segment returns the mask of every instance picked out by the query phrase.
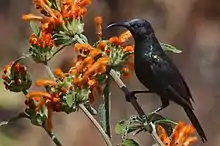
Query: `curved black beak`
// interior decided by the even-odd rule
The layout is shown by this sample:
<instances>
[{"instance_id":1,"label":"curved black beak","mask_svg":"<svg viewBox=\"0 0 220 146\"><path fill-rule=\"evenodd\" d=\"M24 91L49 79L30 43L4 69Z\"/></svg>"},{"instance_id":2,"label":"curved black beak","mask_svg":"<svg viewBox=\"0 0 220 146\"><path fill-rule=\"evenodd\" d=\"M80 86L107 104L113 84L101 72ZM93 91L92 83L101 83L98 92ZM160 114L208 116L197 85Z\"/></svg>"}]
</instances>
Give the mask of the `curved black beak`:
<instances>
[{"instance_id":1,"label":"curved black beak","mask_svg":"<svg viewBox=\"0 0 220 146\"><path fill-rule=\"evenodd\" d=\"M120 23L113 23L107 26L106 29L117 26L125 27L128 28L129 27L129 23L127 22L124 22Z\"/></svg>"}]
</instances>

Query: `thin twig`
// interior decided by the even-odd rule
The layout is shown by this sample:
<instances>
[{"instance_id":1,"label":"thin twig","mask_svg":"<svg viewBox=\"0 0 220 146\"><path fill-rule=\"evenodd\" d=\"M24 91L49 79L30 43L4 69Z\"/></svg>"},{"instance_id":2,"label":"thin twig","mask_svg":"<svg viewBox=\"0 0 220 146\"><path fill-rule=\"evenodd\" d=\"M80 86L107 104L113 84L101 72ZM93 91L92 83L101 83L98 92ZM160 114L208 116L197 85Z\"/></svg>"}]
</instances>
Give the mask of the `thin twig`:
<instances>
[{"instance_id":1,"label":"thin twig","mask_svg":"<svg viewBox=\"0 0 220 146\"><path fill-rule=\"evenodd\" d=\"M47 62L44 62L44 65L47 72L51 79L56 80L56 79L51 70L50 67L49 67Z\"/></svg>"},{"instance_id":2,"label":"thin twig","mask_svg":"<svg viewBox=\"0 0 220 146\"><path fill-rule=\"evenodd\" d=\"M104 140L107 145L108 146L112 146L111 142L108 136L105 132L101 126L90 113L86 108L84 105L80 104L79 106L80 108L87 116L95 126L101 134Z\"/></svg>"},{"instance_id":3,"label":"thin twig","mask_svg":"<svg viewBox=\"0 0 220 146\"><path fill-rule=\"evenodd\" d=\"M106 134L105 132L100 125L96 120L90 113L86 108L85 106L81 104L82 105L79 105L80 108L86 115L91 121L100 133L104 139L105 143L106 141L107 146L112 146L111 142L110 142L109 138ZM47 63L46 61L44 64L44 65L47 71L47 72L52 79L56 80L56 79L53 74L50 68Z\"/></svg>"},{"instance_id":4,"label":"thin twig","mask_svg":"<svg viewBox=\"0 0 220 146\"><path fill-rule=\"evenodd\" d=\"M57 145L55 146L62 146L62 144L55 135L52 131L49 131L45 128L44 128L47 133L50 137L52 141Z\"/></svg>"},{"instance_id":5,"label":"thin twig","mask_svg":"<svg viewBox=\"0 0 220 146\"><path fill-rule=\"evenodd\" d=\"M129 93L129 91L125 84L122 81L117 74L115 70L111 69L110 72L110 74L119 87L124 93L125 94ZM136 100L136 96L134 94L133 96L129 98L130 103L131 103L137 112L140 116L146 116L146 115L143 110L140 106ZM163 142L161 140L158 136L156 132L155 125L151 123L150 124L152 128L152 132L150 133L151 135L160 146L164 146Z\"/></svg>"},{"instance_id":6,"label":"thin twig","mask_svg":"<svg viewBox=\"0 0 220 146\"><path fill-rule=\"evenodd\" d=\"M153 138L157 143L158 144L160 145L158 146L164 146L163 142L161 140L157 134L156 131L155 125L151 122L150 124L153 130L152 129L151 135Z\"/></svg>"},{"instance_id":7,"label":"thin twig","mask_svg":"<svg viewBox=\"0 0 220 146\"><path fill-rule=\"evenodd\" d=\"M57 51L53 53L53 54L47 61L47 62L52 59L55 55L61 51L66 47L69 46L75 42L73 41L71 41L71 42L64 45L57 49Z\"/></svg>"}]
</instances>

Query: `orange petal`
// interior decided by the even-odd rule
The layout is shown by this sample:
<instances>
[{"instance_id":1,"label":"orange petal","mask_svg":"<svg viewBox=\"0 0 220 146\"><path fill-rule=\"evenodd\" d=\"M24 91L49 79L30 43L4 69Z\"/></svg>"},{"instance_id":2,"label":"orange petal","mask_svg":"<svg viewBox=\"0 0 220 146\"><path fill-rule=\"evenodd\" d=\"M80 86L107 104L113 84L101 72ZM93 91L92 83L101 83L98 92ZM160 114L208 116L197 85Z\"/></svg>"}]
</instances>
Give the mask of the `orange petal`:
<instances>
[{"instance_id":1,"label":"orange petal","mask_svg":"<svg viewBox=\"0 0 220 146\"><path fill-rule=\"evenodd\" d=\"M107 65L109 63L110 59L108 56L104 56L100 58L96 61L99 62L103 65Z\"/></svg>"},{"instance_id":2,"label":"orange petal","mask_svg":"<svg viewBox=\"0 0 220 146\"><path fill-rule=\"evenodd\" d=\"M55 86L59 84L53 80L46 80L40 79L35 82L35 86L49 86L47 85L51 86Z\"/></svg>"},{"instance_id":3,"label":"orange petal","mask_svg":"<svg viewBox=\"0 0 220 146\"><path fill-rule=\"evenodd\" d=\"M133 52L134 50L134 46L130 45L126 46L123 48L123 52Z\"/></svg>"},{"instance_id":4,"label":"orange petal","mask_svg":"<svg viewBox=\"0 0 220 146\"><path fill-rule=\"evenodd\" d=\"M157 126L157 130L158 134L161 139L162 140L166 139L168 137L165 130L162 126L158 125Z\"/></svg>"},{"instance_id":5,"label":"orange petal","mask_svg":"<svg viewBox=\"0 0 220 146\"><path fill-rule=\"evenodd\" d=\"M96 16L94 20L97 25L101 25L103 21L102 18L103 17L97 16L97 18Z\"/></svg>"},{"instance_id":6,"label":"orange petal","mask_svg":"<svg viewBox=\"0 0 220 146\"><path fill-rule=\"evenodd\" d=\"M102 50L105 48L106 44L105 42L101 41L99 41L98 44L98 48Z\"/></svg>"},{"instance_id":7,"label":"orange petal","mask_svg":"<svg viewBox=\"0 0 220 146\"><path fill-rule=\"evenodd\" d=\"M188 146L192 143L198 141L198 139L195 135L194 137L191 137L187 138L183 144L183 146Z\"/></svg>"},{"instance_id":8,"label":"orange petal","mask_svg":"<svg viewBox=\"0 0 220 146\"><path fill-rule=\"evenodd\" d=\"M184 126L184 123L180 121L179 123L178 121L178 123L175 127L171 136L171 139L177 139L179 135L179 133Z\"/></svg>"},{"instance_id":9,"label":"orange petal","mask_svg":"<svg viewBox=\"0 0 220 146\"><path fill-rule=\"evenodd\" d=\"M91 1L92 0L80 0L78 3L79 6L81 7L85 7L89 5L90 5Z\"/></svg>"},{"instance_id":10,"label":"orange petal","mask_svg":"<svg viewBox=\"0 0 220 146\"><path fill-rule=\"evenodd\" d=\"M53 18L57 19L57 18L54 13L52 8L51 8L42 1L44 0L41 0L41 5L43 9L44 7L44 11L45 9Z\"/></svg>"},{"instance_id":11,"label":"orange petal","mask_svg":"<svg viewBox=\"0 0 220 146\"><path fill-rule=\"evenodd\" d=\"M50 94L46 92L36 91L33 91L29 92L26 96L27 98L38 97L42 97L51 98L51 95Z\"/></svg>"},{"instance_id":12,"label":"orange petal","mask_svg":"<svg viewBox=\"0 0 220 146\"><path fill-rule=\"evenodd\" d=\"M122 43L127 41L128 39L132 37L132 33L131 35L130 31L127 31L123 33L118 37L120 38Z\"/></svg>"},{"instance_id":13,"label":"orange petal","mask_svg":"<svg viewBox=\"0 0 220 146\"><path fill-rule=\"evenodd\" d=\"M91 57L95 57L101 54L103 52L99 49L93 49L95 50L91 50L89 54Z\"/></svg>"},{"instance_id":14,"label":"orange petal","mask_svg":"<svg viewBox=\"0 0 220 146\"><path fill-rule=\"evenodd\" d=\"M56 70L55 68L53 72L54 74L54 75L60 78L63 78L64 76L64 74L62 70L58 68Z\"/></svg>"},{"instance_id":15,"label":"orange petal","mask_svg":"<svg viewBox=\"0 0 220 146\"><path fill-rule=\"evenodd\" d=\"M43 17L34 15L35 14L25 14L27 15L22 15L22 20L29 21L35 20L36 21L42 21L43 19Z\"/></svg>"},{"instance_id":16,"label":"orange petal","mask_svg":"<svg viewBox=\"0 0 220 146\"><path fill-rule=\"evenodd\" d=\"M91 64L95 61L93 57L89 56L83 60L85 66L86 65Z\"/></svg>"},{"instance_id":17,"label":"orange petal","mask_svg":"<svg viewBox=\"0 0 220 146\"><path fill-rule=\"evenodd\" d=\"M117 37L112 37L109 39L109 43L116 45L120 45L122 43L120 39Z\"/></svg>"}]
</instances>

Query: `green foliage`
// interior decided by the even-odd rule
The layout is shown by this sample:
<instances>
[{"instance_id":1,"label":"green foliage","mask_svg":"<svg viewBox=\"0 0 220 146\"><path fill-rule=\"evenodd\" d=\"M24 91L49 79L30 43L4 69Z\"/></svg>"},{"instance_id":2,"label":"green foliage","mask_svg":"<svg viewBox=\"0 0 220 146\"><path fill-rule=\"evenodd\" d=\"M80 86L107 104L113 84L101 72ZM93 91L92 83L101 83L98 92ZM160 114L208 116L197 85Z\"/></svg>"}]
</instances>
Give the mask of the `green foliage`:
<instances>
[{"instance_id":1,"label":"green foliage","mask_svg":"<svg viewBox=\"0 0 220 146\"><path fill-rule=\"evenodd\" d=\"M124 146L140 146L140 144L136 141L133 139L125 139L122 143L121 145Z\"/></svg>"},{"instance_id":2,"label":"green foliage","mask_svg":"<svg viewBox=\"0 0 220 146\"><path fill-rule=\"evenodd\" d=\"M132 116L128 119L126 120L122 120L117 123L115 127L115 132L120 135L122 136L122 144L126 138L127 139L130 133L134 133L132 134L135 135L141 132L147 132L152 133L152 127L150 123L154 124L155 125L159 125L163 127L169 136L172 132L173 128L172 129L172 124L174 124L174 122L160 115L155 113L152 113L147 116Z\"/></svg>"},{"instance_id":3,"label":"green foliage","mask_svg":"<svg viewBox=\"0 0 220 146\"><path fill-rule=\"evenodd\" d=\"M39 28L36 24L35 22L31 21L30 24L30 26L33 32L36 36L39 36L40 32Z\"/></svg>"},{"instance_id":4,"label":"green foliage","mask_svg":"<svg viewBox=\"0 0 220 146\"><path fill-rule=\"evenodd\" d=\"M103 104L99 105L99 116L101 124L104 130L109 137L111 137L110 130L110 119L109 115L110 116L109 112L110 108L110 82L109 77L106 81L106 84L103 90L103 94L104 102Z\"/></svg>"}]
</instances>

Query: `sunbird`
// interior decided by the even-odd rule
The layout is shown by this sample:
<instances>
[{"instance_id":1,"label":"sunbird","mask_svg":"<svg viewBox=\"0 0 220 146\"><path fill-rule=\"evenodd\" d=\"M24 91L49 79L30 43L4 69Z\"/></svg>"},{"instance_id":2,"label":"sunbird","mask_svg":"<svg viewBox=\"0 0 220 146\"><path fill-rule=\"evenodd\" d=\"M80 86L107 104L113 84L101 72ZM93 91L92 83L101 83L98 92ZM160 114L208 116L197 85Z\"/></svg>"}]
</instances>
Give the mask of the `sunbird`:
<instances>
[{"instance_id":1,"label":"sunbird","mask_svg":"<svg viewBox=\"0 0 220 146\"><path fill-rule=\"evenodd\" d=\"M113 23L107 26L107 28L118 26L124 27L129 30L133 37L135 42L134 57L134 67L135 73L138 79L149 91L133 91L128 95L147 92L150 93L155 93L161 97L162 105L156 110L153 112L158 112L169 106L170 100L176 103L182 107L186 113L191 122L197 131L203 142L207 141L206 135L193 111L192 101L194 102L192 95L188 86L180 72L173 62L169 57L164 51L161 46L150 23L146 20L142 19L133 19L129 21Z\"/></svg>"}]
</instances>

